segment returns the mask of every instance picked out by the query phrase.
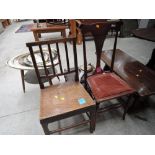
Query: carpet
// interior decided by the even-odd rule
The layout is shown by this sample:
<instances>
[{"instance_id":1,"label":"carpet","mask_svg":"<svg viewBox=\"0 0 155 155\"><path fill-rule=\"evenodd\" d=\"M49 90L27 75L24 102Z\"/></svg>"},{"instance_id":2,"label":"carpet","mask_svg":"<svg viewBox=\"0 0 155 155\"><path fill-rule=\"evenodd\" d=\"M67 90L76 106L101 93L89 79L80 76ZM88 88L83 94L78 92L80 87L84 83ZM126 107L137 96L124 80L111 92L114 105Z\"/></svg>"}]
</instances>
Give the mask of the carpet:
<instances>
[{"instance_id":1,"label":"carpet","mask_svg":"<svg viewBox=\"0 0 155 155\"><path fill-rule=\"evenodd\" d=\"M27 25L23 25L14 33L20 33L27 32L31 32L31 30L34 24L25 24Z\"/></svg>"}]
</instances>

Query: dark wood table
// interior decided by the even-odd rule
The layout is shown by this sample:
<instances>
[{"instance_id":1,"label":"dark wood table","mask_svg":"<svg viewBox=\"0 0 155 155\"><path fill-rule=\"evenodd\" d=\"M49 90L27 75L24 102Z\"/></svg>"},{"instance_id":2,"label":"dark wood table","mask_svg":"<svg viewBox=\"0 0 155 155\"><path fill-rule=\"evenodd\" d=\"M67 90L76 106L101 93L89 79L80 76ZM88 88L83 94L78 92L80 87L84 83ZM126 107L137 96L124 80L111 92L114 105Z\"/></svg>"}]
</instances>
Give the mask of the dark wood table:
<instances>
[{"instance_id":1,"label":"dark wood table","mask_svg":"<svg viewBox=\"0 0 155 155\"><path fill-rule=\"evenodd\" d=\"M132 31L133 35L136 37L147 40L155 42L155 28L140 28L142 29L137 29Z\"/></svg>"},{"instance_id":2,"label":"dark wood table","mask_svg":"<svg viewBox=\"0 0 155 155\"><path fill-rule=\"evenodd\" d=\"M123 79L133 88L134 88L140 97L148 96L154 94L155 94L155 72L148 68L144 65L127 54L119 49L116 50L114 65L114 72L120 76ZM112 50L110 50L102 52L101 58L102 62L103 60L109 67L111 63Z\"/></svg>"}]
</instances>

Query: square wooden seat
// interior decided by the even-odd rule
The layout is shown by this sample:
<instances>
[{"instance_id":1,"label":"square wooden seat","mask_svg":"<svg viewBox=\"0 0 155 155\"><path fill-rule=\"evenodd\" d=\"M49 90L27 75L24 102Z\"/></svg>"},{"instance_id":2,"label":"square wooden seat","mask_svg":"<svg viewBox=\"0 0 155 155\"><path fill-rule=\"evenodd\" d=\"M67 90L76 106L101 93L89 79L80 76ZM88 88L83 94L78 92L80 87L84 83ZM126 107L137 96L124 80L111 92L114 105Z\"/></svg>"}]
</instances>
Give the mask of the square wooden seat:
<instances>
[{"instance_id":1,"label":"square wooden seat","mask_svg":"<svg viewBox=\"0 0 155 155\"><path fill-rule=\"evenodd\" d=\"M95 111L95 104L91 97L90 96L85 90L82 85L78 82L66 82L66 83L50 86L45 89L41 90L41 94L40 111L40 121L42 125L44 125L48 123L51 123L57 120L59 120L72 116L86 112L90 112L90 113ZM85 101L85 103L80 104L79 101L80 99L84 99ZM51 132L54 133L54 132L55 131Z\"/></svg>"}]
</instances>

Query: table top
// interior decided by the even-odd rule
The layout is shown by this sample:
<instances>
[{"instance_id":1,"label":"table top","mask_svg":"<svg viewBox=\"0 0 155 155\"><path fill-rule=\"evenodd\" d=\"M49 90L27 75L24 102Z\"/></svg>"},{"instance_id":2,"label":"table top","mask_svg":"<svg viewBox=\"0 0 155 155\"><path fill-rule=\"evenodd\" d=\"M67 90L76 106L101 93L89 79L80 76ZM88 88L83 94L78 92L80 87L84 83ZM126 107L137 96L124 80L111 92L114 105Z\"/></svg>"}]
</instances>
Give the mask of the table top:
<instances>
[{"instance_id":1,"label":"table top","mask_svg":"<svg viewBox=\"0 0 155 155\"><path fill-rule=\"evenodd\" d=\"M37 23L36 22L31 30L32 31L38 31L51 30L62 30L66 29L66 26L64 25L54 25L46 23L39 23L39 27Z\"/></svg>"},{"instance_id":2,"label":"table top","mask_svg":"<svg viewBox=\"0 0 155 155\"><path fill-rule=\"evenodd\" d=\"M14 57L7 61L7 65L13 68L21 70L34 70L33 64L31 58L30 53L23 53L25 54L21 54ZM35 53L37 55L35 55L38 62L37 63L39 67L39 69L43 69L43 65L41 57L39 50L36 50ZM51 65L50 59L49 58L49 54L46 48L43 48L44 58L45 56L46 62L47 67L50 67ZM55 49L51 49L53 54L54 65L57 65L58 63L57 53Z\"/></svg>"},{"instance_id":3,"label":"table top","mask_svg":"<svg viewBox=\"0 0 155 155\"><path fill-rule=\"evenodd\" d=\"M139 38L144 39L155 42L155 28L140 28L142 29L137 29L132 31L132 32L134 36Z\"/></svg>"},{"instance_id":4,"label":"table top","mask_svg":"<svg viewBox=\"0 0 155 155\"><path fill-rule=\"evenodd\" d=\"M150 95L155 94L155 72L148 68L144 65L127 54L119 49L117 49L116 52L114 66L114 72L118 74L121 78L125 80L131 87L135 89L137 93L141 96L146 96ZM101 59L102 60L109 66L111 65L111 62L112 50L107 50L109 51L102 52Z\"/></svg>"}]
</instances>

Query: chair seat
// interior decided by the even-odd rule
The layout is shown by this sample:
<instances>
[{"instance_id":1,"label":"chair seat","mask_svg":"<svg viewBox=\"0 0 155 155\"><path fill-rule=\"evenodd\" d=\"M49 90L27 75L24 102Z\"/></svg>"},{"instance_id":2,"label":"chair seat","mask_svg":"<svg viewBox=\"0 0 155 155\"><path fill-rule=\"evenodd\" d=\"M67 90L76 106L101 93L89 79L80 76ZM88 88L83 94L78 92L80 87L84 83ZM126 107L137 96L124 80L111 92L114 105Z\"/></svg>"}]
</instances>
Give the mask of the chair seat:
<instances>
[{"instance_id":1,"label":"chair seat","mask_svg":"<svg viewBox=\"0 0 155 155\"><path fill-rule=\"evenodd\" d=\"M128 94L133 93L134 91L130 86L119 77L116 74L112 73L102 73L104 74L99 74L88 77L87 81L92 92L97 102L104 101L110 99L111 99Z\"/></svg>"},{"instance_id":2,"label":"chair seat","mask_svg":"<svg viewBox=\"0 0 155 155\"><path fill-rule=\"evenodd\" d=\"M90 96L85 90L83 86L78 82L67 82L57 85L53 85L41 90L41 94L40 113L40 120L53 117L62 115L63 114L90 107L95 106L95 104L91 97ZM85 103L80 104L79 101L79 99L85 100Z\"/></svg>"}]
</instances>

